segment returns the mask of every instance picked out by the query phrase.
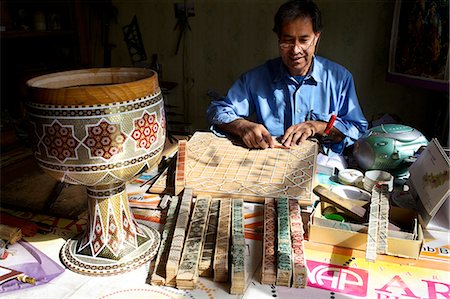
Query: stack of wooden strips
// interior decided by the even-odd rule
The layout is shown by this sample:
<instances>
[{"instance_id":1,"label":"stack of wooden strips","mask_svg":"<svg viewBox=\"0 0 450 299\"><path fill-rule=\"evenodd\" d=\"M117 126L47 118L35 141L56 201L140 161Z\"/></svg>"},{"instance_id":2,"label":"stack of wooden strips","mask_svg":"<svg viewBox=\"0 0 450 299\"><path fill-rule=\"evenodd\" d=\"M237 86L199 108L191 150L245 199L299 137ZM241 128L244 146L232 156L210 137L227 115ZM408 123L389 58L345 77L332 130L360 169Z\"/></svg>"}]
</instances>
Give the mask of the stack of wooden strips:
<instances>
[{"instance_id":1,"label":"stack of wooden strips","mask_svg":"<svg viewBox=\"0 0 450 299\"><path fill-rule=\"evenodd\" d=\"M176 277L181 256L184 244L186 231L186 227L188 226L192 196L192 188L185 188L184 191L181 202L175 227L171 245L170 244L170 248L166 266L166 286L176 286Z\"/></svg>"},{"instance_id":2,"label":"stack of wooden strips","mask_svg":"<svg viewBox=\"0 0 450 299\"><path fill-rule=\"evenodd\" d=\"M209 277L213 275L213 263L214 251L216 240L217 227L218 219L219 205L220 201L217 199L212 199L209 211L205 241L203 247L201 260L199 266L199 276Z\"/></svg>"},{"instance_id":3,"label":"stack of wooden strips","mask_svg":"<svg viewBox=\"0 0 450 299\"><path fill-rule=\"evenodd\" d=\"M300 207L297 202L290 200L289 203L289 211L291 239L293 266L292 287L299 288L299 287L303 288L306 287L307 281L307 270L304 255L304 232L303 223L301 215L301 211Z\"/></svg>"},{"instance_id":4,"label":"stack of wooden strips","mask_svg":"<svg viewBox=\"0 0 450 299\"><path fill-rule=\"evenodd\" d=\"M169 207L167 213L166 220L163 231L161 237L161 243L156 258L153 272L151 276L151 284L160 286L161 285L165 285L166 271L166 265L170 247L171 245L174 231L178 205L179 199L177 196L173 196L171 201L169 203Z\"/></svg>"},{"instance_id":5,"label":"stack of wooden strips","mask_svg":"<svg viewBox=\"0 0 450 299\"><path fill-rule=\"evenodd\" d=\"M185 241L182 258L178 270L176 278L176 287L182 289L194 289L196 282L197 284L199 264L202 256L201 252L204 244L206 233L206 227L210 203L211 199L209 195L204 197L197 197L189 226L187 237Z\"/></svg>"},{"instance_id":6,"label":"stack of wooden strips","mask_svg":"<svg viewBox=\"0 0 450 299\"><path fill-rule=\"evenodd\" d=\"M301 288L305 287L307 283L307 272L306 261L304 255L304 232L300 206L297 201L285 198L281 198L277 200L270 198L265 199L264 214L264 227L262 273L261 280L261 284L274 284L282 286Z\"/></svg>"},{"instance_id":7,"label":"stack of wooden strips","mask_svg":"<svg viewBox=\"0 0 450 299\"><path fill-rule=\"evenodd\" d=\"M245 249L246 251L244 232L243 207L243 199L234 199L232 205L232 228L231 237L232 241L231 256L231 283L230 294L243 294L245 290L246 284L245 257Z\"/></svg>"},{"instance_id":8,"label":"stack of wooden strips","mask_svg":"<svg viewBox=\"0 0 450 299\"><path fill-rule=\"evenodd\" d=\"M220 199L219 215L215 245L214 256L213 268L214 274L214 281L219 282L226 282L229 276L228 259L230 243L231 215L231 199Z\"/></svg>"},{"instance_id":9,"label":"stack of wooden strips","mask_svg":"<svg viewBox=\"0 0 450 299\"><path fill-rule=\"evenodd\" d=\"M366 260L373 262L376 260L377 254L385 254L387 251L387 245L389 217L389 193L387 185L375 185L372 190L370 209L368 233L367 237L366 254Z\"/></svg>"},{"instance_id":10,"label":"stack of wooden strips","mask_svg":"<svg viewBox=\"0 0 450 299\"><path fill-rule=\"evenodd\" d=\"M152 285L163 285L176 287L182 289L194 289L200 274L210 276L217 282L227 282L230 278L231 285L230 294L243 294L246 286L245 255L246 250L244 234L244 228L243 199L234 199L228 198L214 199L209 196L199 196L195 199L191 214L191 201L193 201L193 188L185 188L181 199L174 195L167 209L167 219L162 232L161 245L156 258L150 281Z\"/></svg>"},{"instance_id":11,"label":"stack of wooden strips","mask_svg":"<svg viewBox=\"0 0 450 299\"><path fill-rule=\"evenodd\" d=\"M287 198L280 198L277 202L278 224L277 268L277 275L276 284L282 286L290 286L291 281L292 269L291 240L290 236L289 213L289 207Z\"/></svg>"},{"instance_id":12,"label":"stack of wooden strips","mask_svg":"<svg viewBox=\"0 0 450 299\"><path fill-rule=\"evenodd\" d=\"M209 196L198 196L191 215L192 188L185 188L181 201L174 195L168 208L166 224L163 229L160 249L157 255L153 272L151 276L151 285L173 286L182 289L194 289L200 275L212 276L215 282L225 282L230 279L231 287L230 294L243 294L247 285L245 265L246 249L244 233L244 226L243 199L233 199L229 198L213 199ZM300 207L296 200L266 198L264 208L264 227L262 272L261 283L292 287L305 287L307 283L307 269L304 254L304 233Z\"/></svg>"},{"instance_id":13,"label":"stack of wooden strips","mask_svg":"<svg viewBox=\"0 0 450 299\"><path fill-rule=\"evenodd\" d=\"M264 206L264 225L263 248L262 274L261 281L262 284L267 284L271 285L276 283L277 269L275 249L276 233L277 222L276 209L275 199L271 198L266 198Z\"/></svg>"}]
</instances>

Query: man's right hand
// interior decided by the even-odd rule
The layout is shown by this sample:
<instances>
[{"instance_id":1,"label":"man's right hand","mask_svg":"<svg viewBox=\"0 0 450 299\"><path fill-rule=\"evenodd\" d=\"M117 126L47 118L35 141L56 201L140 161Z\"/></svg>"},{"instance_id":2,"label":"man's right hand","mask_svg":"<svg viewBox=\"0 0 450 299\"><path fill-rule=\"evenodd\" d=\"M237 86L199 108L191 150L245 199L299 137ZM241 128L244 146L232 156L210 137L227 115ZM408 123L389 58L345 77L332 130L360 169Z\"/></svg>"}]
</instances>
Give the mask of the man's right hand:
<instances>
[{"instance_id":1,"label":"man's right hand","mask_svg":"<svg viewBox=\"0 0 450 299\"><path fill-rule=\"evenodd\" d=\"M272 148L276 145L271 135L268 131L262 124L258 124L247 120L242 118L239 118L227 124L216 125L220 129L231 134L238 136L242 139L246 146L250 148L258 148L265 149L269 147Z\"/></svg>"}]
</instances>

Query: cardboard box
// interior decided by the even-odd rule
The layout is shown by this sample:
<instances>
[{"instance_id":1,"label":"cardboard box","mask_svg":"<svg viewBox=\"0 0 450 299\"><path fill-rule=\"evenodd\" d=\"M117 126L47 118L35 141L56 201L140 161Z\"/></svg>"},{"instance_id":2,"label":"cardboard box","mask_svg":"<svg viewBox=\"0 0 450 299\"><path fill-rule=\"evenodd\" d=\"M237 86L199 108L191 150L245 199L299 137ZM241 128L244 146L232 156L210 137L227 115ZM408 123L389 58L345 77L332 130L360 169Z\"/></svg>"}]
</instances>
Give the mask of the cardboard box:
<instances>
[{"instance_id":1,"label":"cardboard box","mask_svg":"<svg viewBox=\"0 0 450 299\"><path fill-rule=\"evenodd\" d=\"M346 222L341 222L327 219L322 216L322 208L320 203L311 215L308 225L309 231L309 241L365 251L367 242L367 226L363 225ZM421 225L418 222L416 213L414 211L391 206L389 216L390 222L401 228L411 228L411 232L405 232L393 230L388 231L388 244L387 255L418 259L423 243L423 233Z\"/></svg>"}]
</instances>

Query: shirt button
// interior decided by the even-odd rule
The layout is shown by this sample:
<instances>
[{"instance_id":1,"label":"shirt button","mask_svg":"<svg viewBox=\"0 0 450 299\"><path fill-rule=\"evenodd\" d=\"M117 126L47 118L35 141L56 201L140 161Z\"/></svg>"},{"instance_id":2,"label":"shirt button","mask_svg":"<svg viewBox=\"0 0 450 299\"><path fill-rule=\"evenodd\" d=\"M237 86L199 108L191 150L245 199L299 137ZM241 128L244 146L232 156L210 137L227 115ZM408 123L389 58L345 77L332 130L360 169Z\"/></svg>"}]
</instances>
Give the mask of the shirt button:
<instances>
[{"instance_id":1,"label":"shirt button","mask_svg":"<svg viewBox=\"0 0 450 299\"><path fill-rule=\"evenodd\" d=\"M301 109L298 109L297 112L300 113L301 111Z\"/></svg>"}]
</instances>

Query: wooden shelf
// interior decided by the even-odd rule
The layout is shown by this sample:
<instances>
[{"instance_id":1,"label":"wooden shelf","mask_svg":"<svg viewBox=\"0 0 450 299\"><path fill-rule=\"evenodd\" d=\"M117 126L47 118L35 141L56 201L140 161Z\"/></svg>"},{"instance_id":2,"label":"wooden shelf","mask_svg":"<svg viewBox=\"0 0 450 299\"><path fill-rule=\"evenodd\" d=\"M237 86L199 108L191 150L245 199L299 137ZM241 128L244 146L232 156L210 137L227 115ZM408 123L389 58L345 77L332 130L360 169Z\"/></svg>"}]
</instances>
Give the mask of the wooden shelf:
<instances>
[{"instance_id":1,"label":"wooden shelf","mask_svg":"<svg viewBox=\"0 0 450 299\"><path fill-rule=\"evenodd\" d=\"M0 32L0 35L1 39L13 39L34 38L44 38L49 37L47 38L60 37L65 37L73 35L75 32L71 30L65 30L63 31L8 31Z\"/></svg>"}]
</instances>

